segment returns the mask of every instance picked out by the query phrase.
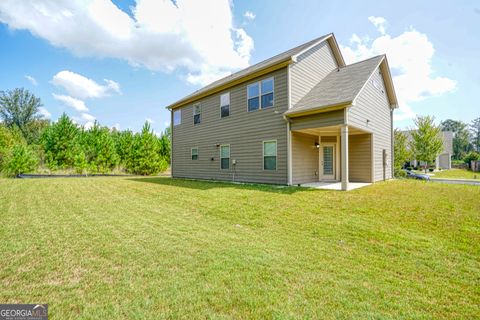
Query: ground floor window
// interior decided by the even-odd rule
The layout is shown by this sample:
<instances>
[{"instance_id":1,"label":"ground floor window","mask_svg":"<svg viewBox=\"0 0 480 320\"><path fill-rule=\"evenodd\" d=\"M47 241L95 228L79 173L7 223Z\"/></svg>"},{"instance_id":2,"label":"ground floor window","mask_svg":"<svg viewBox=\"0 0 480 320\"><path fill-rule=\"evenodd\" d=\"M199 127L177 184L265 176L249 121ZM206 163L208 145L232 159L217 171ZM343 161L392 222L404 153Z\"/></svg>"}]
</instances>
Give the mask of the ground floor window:
<instances>
[{"instance_id":1,"label":"ground floor window","mask_svg":"<svg viewBox=\"0 0 480 320\"><path fill-rule=\"evenodd\" d=\"M230 163L230 145L224 145L220 146L220 151L221 165L221 169L229 169Z\"/></svg>"},{"instance_id":2,"label":"ground floor window","mask_svg":"<svg viewBox=\"0 0 480 320\"><path fill-rule=\"evenodd\" d=\"M266 170L276 170L277 162L277 142L278 141L275 140L271 141L264 141L263 144L263 169Z\"/></svg>"},{"instance_id":3,"label":"ground floor window","mask_svg":"<svg viewBox=\"0 0 480 320\"><path fill-rule=\"evenodd\" d=\"M191 159L194 160L198 160L198 148L192 148L191 151Z\"/></svg>"}]
</instances>

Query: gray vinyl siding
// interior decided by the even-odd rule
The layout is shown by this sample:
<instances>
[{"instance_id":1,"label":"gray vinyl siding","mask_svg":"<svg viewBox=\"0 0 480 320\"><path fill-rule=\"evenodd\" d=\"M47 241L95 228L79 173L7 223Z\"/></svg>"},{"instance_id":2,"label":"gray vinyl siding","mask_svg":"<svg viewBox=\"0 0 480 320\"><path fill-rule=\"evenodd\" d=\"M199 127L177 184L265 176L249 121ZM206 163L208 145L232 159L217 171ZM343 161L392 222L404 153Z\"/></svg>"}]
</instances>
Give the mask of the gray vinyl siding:
<instances>
[{"instance_id":1,"label":"gray vinyl siding","mask_svg":"<svg viewBox=\"0 0 480 320\"><path fill-rule=\"evenodd\" d=\"M333 70L338 67L338 65L331 49L327 41L321 43L302 54L297 58L297 62L290 66L291 98L292 107L329 73Z\"/></svg>"},{"instance_id":2,"label":"gray vinyl siding","mask_svg":"<svg viewBox=\"0 0 480 320\"><path fill-rule=\"evenodd\" d=\"M371 182L371 134L362 134L358 135L349 135L349 181L354 182Z\"/></svg>"},{"instance_id":3,"label":"gray vinyl siding","mask_svg":"<svg viewBox=\"0 0 480 320\"><path fill-rule=\"evenodd\" d=\"M319 181L318 173L319 167L319 154L318 149L314 147L316 142L318 143L318 137L311 135L293 132L292 135L292 168L293 172L292 177L292 182L294 185L304 183Z\"/></svg>"},{"instance_id":4,"label":"gray vinyl siding","mask_svg":"<svg viewBox=\"0 0 480 320\"><path fill-rule=\"evenodd\" d=\"M438 164L440 168L445 169L451 169L451 157L449 153L444 153L439 155L439 164Z\"/></svg>"},{"instance_id":5,"label":"gray vinyl siding","mask_svg":"<svg viewBox=\"0 0 480 320\"><path fill-rule=\"evenodd\" d=\"M291 130L296 130L316 128L323 127L333 126L337 125L344 124L344 109L322 113L293 118L291 120Z\"/></svg>"},{"instance_id":6,"label":"gray vinyl siding","mask_svg":"<svg viewBox=\"0 0 480 320\"><path fill-rule=\"evenodd\" d=\"M385 148L387 154L387 160L385 170L385 178L388 179L392 178L392 174L391 167L392 163L391 144L391 112L382 76L379 73L378 67L372 77L365 86L357 99L356 104L348 109L348 124L357 128L372 132L373 133L374 163L374 181L384 180L383 155L382 153ZM373 85L372 80L374 80L380 85L378 89Z\"/></svg>"},{"instance_id":7,"label":"gray vinyl siding","mask_svg":"<svg viewBox=\"0 0 480 320\"><path fill-rule=\"evenodd\" d=\"M201 103L202 107L201 124L193 125L193 103L182 108L181 125L173 127L172 134L173 139L172 156L172 177L220 180L281 184L287 184L287 126L282 114L287 110L287 69L283 68L272 73L247 82L197 101ZM274 76L274 107L251 112L247 112L247 85ZM263 170L263 143L267 140L277 140L277 171ZM220 149L217 145L230 144L230 170L220 170ZM230 92L230 117L220 118L220 95L226 92ZM198 147L198 160L191 160L191 147ZM234 158L237 162L235 171L231 162Z\"/></svg>"}]
</instances>

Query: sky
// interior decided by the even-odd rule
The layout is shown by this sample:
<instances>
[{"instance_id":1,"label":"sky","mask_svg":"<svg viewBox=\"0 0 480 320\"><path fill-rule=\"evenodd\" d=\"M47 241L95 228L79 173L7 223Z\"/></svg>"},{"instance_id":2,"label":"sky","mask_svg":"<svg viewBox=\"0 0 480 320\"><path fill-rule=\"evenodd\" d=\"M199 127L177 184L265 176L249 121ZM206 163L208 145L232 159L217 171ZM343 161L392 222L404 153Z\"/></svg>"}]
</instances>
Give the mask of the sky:
<instances>
[{"instance_id":1,"label":"sky","mask_svg":"<svg viewBox=\"0 0 480 320\"><path fill-rule=\"evenodd\" d=\"M54 121L64 112L81 125L91 126L95 120L106 126L139 131L146 120L158 134L169 125L170 116L165 106L215 80L322 35L333 32L348 64L386 52L400 106L394 113L394 127L409 128L415 115L434 115L437 122L450 118L468 122L480 116L480 106L473 98L475 93L480 93L480 67L478 61L480 50L480 1L323 1L315 0L295 1L161 0L113 1L107 0L31 0L27 1L1 0L0 5L0 91L24 87L42 99L41 114Z\"/></svg>"}]
</instances>

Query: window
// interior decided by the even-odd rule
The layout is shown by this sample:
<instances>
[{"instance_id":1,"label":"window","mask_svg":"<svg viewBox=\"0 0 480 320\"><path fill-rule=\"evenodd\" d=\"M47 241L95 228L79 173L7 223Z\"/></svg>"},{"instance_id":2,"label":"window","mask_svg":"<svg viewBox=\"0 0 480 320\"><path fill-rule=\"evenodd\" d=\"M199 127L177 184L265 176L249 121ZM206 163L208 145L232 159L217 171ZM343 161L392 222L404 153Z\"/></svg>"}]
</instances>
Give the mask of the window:
<instances>
[{"instance_id":1,"label":"window","mask_svg":"<svg viewBox=\"0 0 480 320\"><path fill-rule=\"evenodd\" d=\"M194 116L194 124L200 124L201 120L201 105L199 104L195 104L193 108Z\"/></svg>"},{"instance_id":2,"label":"window","mask_svg":"<svg viewBox=\"0 0 480 320\"><path fill-rule=\"evenodd\" d=\"M263 142L263 150L264 166L264 170L276 170L277 149L277 141L267 141Z\"/></svg>"},{"instance_id":3,"label":"window","mask_svg":"<svg viewBox=\"0 0 480 320\"><path fill-rule=\"evenodd\" d=\"M260 108L259 94L259 83L255 83L255 84L250 85L247 87L248 105L248 111L252 111L257 110Z\"/></svg>"},{"instance_id":4,"label":"window","mask_svg":"<svg viewBox=\"0 0 480 320\"><path fill-rule=\"evenodd\" d=\"M222 145L220 148L221 167L221 169L229 169L230 161L230 146L228 145Z\"/></svg>"},{"instance_id":5,"label":"window","mask_svg":"<svg viewBox=\"0 0 480 320\"><path fill-rule=\"evenodd\" d=\"M230 97L230 92L223 94L220 97L220 104L221 114L221 118L228 117L229 115Z\"/></svg>"},{"instance_id":6,"label":"window","mask_svg":"<svg viewBox=\"0 0 480 320\"><path fill-rule=\"evenodd\" d=\"M261 108L266 108L273 107L274 102L273 91L274 91L273 86L273 78L268 78L270 79L263 80L261 83Z\"/></svg>"},{"instance_id":7,"label":"window","mask_svg":"<svg viewBox=\"0 0 480 320\"><path fill-rule=\"evenodd\" d=\"M194 160L198 160L198 148L192 148L191 151L191 159Z\"/></svg>"},{"instance_id":8,"label":"window","mask_svg":"<svg viewBox=\"0 0 480 320\"><path fill-rule=\"evenodd\" d=\"M175 110L173 114L173 125L176 126L181 124L181 109L177 110Z\"/></svg>"},{"instance_id":9,"label":"window","mask_svg":"<svg viewBox=\"0 0 480 320\"><path fill-rule=\"evenodd\" d=\"M253 111L266 108L273 107L274 103L274 78L269 78L247 86L248 111Z\"/></svg>"}]
</instances>

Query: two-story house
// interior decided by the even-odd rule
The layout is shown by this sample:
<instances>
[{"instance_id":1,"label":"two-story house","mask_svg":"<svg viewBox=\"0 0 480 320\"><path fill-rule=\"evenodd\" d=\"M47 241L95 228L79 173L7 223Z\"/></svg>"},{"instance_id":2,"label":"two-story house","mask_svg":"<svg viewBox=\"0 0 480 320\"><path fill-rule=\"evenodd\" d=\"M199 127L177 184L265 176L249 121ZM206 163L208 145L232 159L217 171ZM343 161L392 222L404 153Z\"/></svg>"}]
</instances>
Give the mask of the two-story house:
<instances>
[{"instance_id":1,"label":"two-story house","mask_svg":"<svg viewBox=\"0 0 480 320\"><path fill-rule=\"evenodd\" d=\"M292 49L214 82L168 106L171 111L172 133L172 156L171 163L172 177L293 185L325 181L340 181L342 190L348 190L350 182L365 182L370 183L391 178L393 157L392 126L393 111L398 105L386 57L382 55L346 66L334 34L328 34Z\"/></svg>"}]
</instances>

